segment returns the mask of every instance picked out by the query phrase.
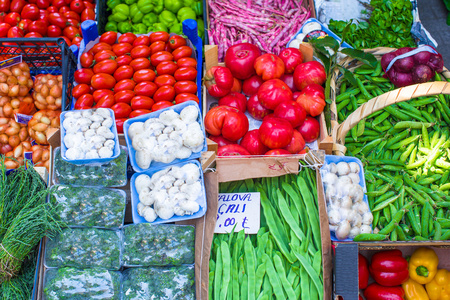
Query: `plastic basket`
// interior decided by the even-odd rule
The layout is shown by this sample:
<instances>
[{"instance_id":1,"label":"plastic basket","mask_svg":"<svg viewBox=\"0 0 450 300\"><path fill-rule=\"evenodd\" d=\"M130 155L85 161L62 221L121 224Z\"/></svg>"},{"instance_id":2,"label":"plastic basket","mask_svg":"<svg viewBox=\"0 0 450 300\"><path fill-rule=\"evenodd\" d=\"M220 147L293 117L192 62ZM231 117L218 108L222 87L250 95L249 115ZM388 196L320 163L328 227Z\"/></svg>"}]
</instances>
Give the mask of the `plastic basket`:
<instances>
[{"instance_id":1,"label":"plastic basket","mask_svg":"<svg viewBox=\"0 0 450 300\"><path fill-rule=\"evenodd\" d=\"M31 75L46 74L63 75L63 81L62 90L66 92L62 96L61 106L62 111L69 109L70 101L71 97L74 78L74 73L76 70L76 58L72 51L62 38L0 38L0 55L22 56L22 61L29 64Z\"/></svg>"}]
</instances>

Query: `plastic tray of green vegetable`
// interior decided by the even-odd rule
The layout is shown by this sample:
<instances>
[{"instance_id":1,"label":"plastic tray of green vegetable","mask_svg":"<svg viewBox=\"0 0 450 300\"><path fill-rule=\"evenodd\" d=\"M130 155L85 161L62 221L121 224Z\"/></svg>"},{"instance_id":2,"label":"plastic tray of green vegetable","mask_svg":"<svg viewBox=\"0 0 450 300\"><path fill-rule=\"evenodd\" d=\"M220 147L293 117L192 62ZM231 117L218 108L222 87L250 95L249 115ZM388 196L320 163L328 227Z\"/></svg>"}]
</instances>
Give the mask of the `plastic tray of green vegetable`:
<instances>
[{"instance_id":1,"label":"plastic tray of green vegetable","mask_svg":"<svg viewBox=\"0 0 450 300\"><path fill-rule=\"evenodd\" d=\"M54 185L51 190L51 200L58 204L57 209L60 217L70 227L88 227L111 228L118 228L122 226L124 221L126 202L126 195L125 191L119 189L115 189L92 187L77 187L62 185Z\"/></svg>"},{"instance_id":2,"label":"plastic tray of green vegetable","mask_svg":"<svg viewBox=\"0 0 450 300\"><path fill-rule=\"evenodd\" d=\"M50 269L45 272L44 277L44 281L43 300L61 300L65 299L76 300L94 299L103 300L119 300L120 298L121 273L97 268L87 269L81 270L73 268L62 268L58 269Z\"/></svg>"},{"instance_id":3,"label":"plastic tray of green vegetable","mask_svg":"<svg viewBox=\"0 0 450 300\"><path fill-rule=\"evenodd\" d=\"M92 228L65 228L62 233L53 239L47 241L44 264L48 268L73 267L80 268L86 268L97 267L112 270L119 270L121 265L120 257L121 253L121 235L120 231Z\"/></svg>"},{"instance_id":4,"label":"plastic tray of green vegetable","mask_svg":"<svg viewBox=\"0 0 450 300\"><path fill-rule=\"evenodd\" d=\"M128 269L123 272L123 283L122 287L123 295L123 299L130 300L164 299L192 300L195 299L195 284L194 266L181 266L179 267L168 267L132 268Z\"/></svg>"},{"instance_id":5,"label":"plastic tray of green vegetable","mask_svg":"<svg viewBox=\"0 0 450 300\"><path fill-rule=\"evenodd\" d=\"M54 151L53 172L53 184L61 184L81 186L121 187L127 184L127 150L125 146L121 146L120 154L118 158L106 163L100 163L77 165L64 161L61 156L61 148L57 147Z\"/></svg>"},{"instance_id":6,"label":"plastic tray of green vegetable","mask_svg":"<svg viewBox=\"0 0 450 300\"><path fill-rule=\"evenodd\" d=\"M123 266L159 266L172 265L193 264L195 256L195 229L193 226L173 225L169 224L163 225L153 225L146 223L124 226L123 231Z\"/></svg>"}]
</instances>

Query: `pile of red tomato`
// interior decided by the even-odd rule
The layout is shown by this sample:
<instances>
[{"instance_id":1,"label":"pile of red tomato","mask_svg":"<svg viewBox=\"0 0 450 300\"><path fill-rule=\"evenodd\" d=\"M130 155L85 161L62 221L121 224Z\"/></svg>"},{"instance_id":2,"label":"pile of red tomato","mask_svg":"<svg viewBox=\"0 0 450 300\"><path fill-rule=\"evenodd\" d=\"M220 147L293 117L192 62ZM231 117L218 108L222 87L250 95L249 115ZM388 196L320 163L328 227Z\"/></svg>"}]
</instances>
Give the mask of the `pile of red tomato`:
<instances>
[{"instance_id":1,"label":"pile of red tomato","mask_svg":"<svg viewBox=\"0 0 450 300\"><path fill-rule=\"evenodd\" d=\"M95 20L95 0L0 0L0 37L16 38L25 37L31 37L35 38L44 37L60 37L64 38L69 46L73 44L79 46L82 39L82 34L80 28L80 24L86 20Z\"/></svg>"},{"instance_id":2,"label":"pile of red tomato","mask_svg":"<svg viewBox=\"0 0 450 300\"><path fill-rule=\"evenodd\" d=\"M298 49L288 48L282 51L279 56L272 54L261 55L259 48L249 43L243 43L232 46L228 49L225 56L225 67L212 67L206 74L204 78L206 87L210 95L219 99L217 106L208 111L205 117L205 130L210 134L209 138L219 144L218 156L237 155L278 155L303 153L305 146L305 142L312 142L316 140L320 133L319 123L315 117L321 114L325 106L323 85L326 80L326 73L324 67L317 61L303 62L303 55ZM263 121L259 128L249 131L249 118Z\"/></svg>"},{"instance_id":3,"label":"pile of red tomato","mask_svg":"<svg viewBox=\"0 0 450 300\"><path fill-rule=\"evenodd\" d=\"M138 37L132 33L126 33L117 37L117 32L105 32L91 49L80 56L80 63L83 68L75 71L75 80L78 84L73 89L73 96L76 100L75 109L103 108L111 108L115 114L117 128L119 133L123 133L123 123L126 119L131 118L187 101L192 100L198 103L196 78L197 74L197 61L191 57L193 50L187 44L184 37L177 35L170 36L165 32L155 32L149 35L142 35Z\"/></svg>"}]
</instances>

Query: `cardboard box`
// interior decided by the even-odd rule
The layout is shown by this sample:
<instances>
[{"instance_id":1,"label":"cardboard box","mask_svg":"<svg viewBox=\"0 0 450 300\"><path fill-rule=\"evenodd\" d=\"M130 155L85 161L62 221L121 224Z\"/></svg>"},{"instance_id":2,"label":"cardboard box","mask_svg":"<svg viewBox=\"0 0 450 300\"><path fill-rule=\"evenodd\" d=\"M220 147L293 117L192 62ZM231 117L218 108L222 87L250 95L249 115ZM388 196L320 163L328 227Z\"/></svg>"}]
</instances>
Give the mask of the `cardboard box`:
<instances>
[{"instance_id":1,"label":"cardboard box","mask_svg":"<svg viewBox=\"0 0 450 300\"><path fill-rule=\"evenodd\" d=\"M338 295L345 300L351 300L358 299L358 252L366 257L370 263L372 255L380 251L385 250L399 249L403 254L403 258L409 256L419 247L428 247L433 249L439 257L439 264L438 268L450 269L450 258L448 255L450 246L450 242L446 241L439 241L433 242L390 242L338 243L335 244L334 267L334 299L338 299Z\"/></svg>"}]
</instances>

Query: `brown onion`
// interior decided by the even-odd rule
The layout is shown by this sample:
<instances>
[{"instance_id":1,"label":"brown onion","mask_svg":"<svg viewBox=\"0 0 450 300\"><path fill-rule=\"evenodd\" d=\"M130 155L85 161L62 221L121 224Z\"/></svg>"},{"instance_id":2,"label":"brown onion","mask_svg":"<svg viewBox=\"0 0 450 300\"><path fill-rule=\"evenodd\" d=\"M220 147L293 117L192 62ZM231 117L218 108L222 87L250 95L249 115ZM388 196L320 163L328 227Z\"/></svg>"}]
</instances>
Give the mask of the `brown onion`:
<instances>
[{"instance_id":1,"label":"brown onion","mask_svg":"<svg viewBox=\"0 0 450 300\"><path fill-rule=\"evenodd\" d=\"M23 147L22 145L18 145L18 146L14 148L13 153L14 151L14 157L17 158L21 156L22 156L23 152Z\"/></svg>"},{"instance_id":2,"label":"brown onion","mask_svg":"<svg viewBox=\"0 0 450 300\"><path fill-rule=\"evenodd\" d=\"M42 155L42 160L46 161L49 160L50 155L50 151L48 149L44 149Z\"/></svg>"},{"instance_id":3,"label":"brown onion","mask_svg":"<svg viewBox=\"0 0 450 300\"><path fill-rule=\"evenodd\" d=\"M43 132L48 128L48 125L43 123L39 123L35 124L32 128L33 130Z\"/></svg>"},{"instance_id":4,"label":"brown onion","mask_svg":"<svg viewBox=\"0 0 450 300\"><path fill-rule=\"evenodd\" d=\"M0 134L0 144L7 144L9 141L9 137L5 134Z\"/></svg>"},{"instance_id":5,"label":"brown onion","mask_svg":"<svg viewBox=\"0 0 450 300\"><path fill-rule=\"evenodd\" d=\"M26 140L28 137L28 132L26 127L24 127L20 129L19 133L19 137L22 142Z\"/></svg>"},{"instance_id":6,"label":"brown onion","mask_svg":"<svg viewBox=\"0 0 450 300\"><path fill-rule=\"evenodd\" d=\"M5 130L5 134L9 135L7 136L17 135L19 133L19 129L14 127L9 127L9 128Z\"/></svg>"},{"instance_id":7,"label":"brown onion","mask_svg":"<svg viewBox=\"0 0 450 300\"><path fill-rule=\"evenodd\" d=\"M40 144L47 144L47 140L45 134L44 134L41 132L35 132L35 140Z\"/></svg>"},{"instance_id":8,"label":"brown onion","mask_svg":"<svg viewBox=\"0 0 450 300\"><path fill-rule=\"evenodd\" d=\"M19 136L15 135L9 137L8 142L12 147L15 147L19 145L21 141L20 140Z\"/></svg>"},{"instance_id":9,"label":"brown onion","mask_svg":"<svg viewBox=\"0 0 450 300\"><path fill-rule=\"evenodd\" d=\"M50 95L46 97L46 102L49 104L54 104L56 100L53 96Z\"/></svg>"},{"instance_id":10,"label":"brown onion","mask_svg":"<svg viewBox=\"0 0 450 300\"><path fill-rule=\"evenodd\" d=\"M33 163L37 163L37 162L41 161L42 157L43 150L41 149L35 149L37 150L33 150L32 157L32 159Z\"/></svg>"},{"instance_id":11,"label":"brown onion","mask_svg":"<svg viewBox=\"0 0 450 300\"><path fill-rule=\"evenodd\" d=\"M8 160L4 162L6 168L9 169L15 169L19 167L19 164L17 162L10 160Z\"/></svg>"},{"instance_id":12,"label":"brown onion","mask_svg":"<svg viewBox=\"0 0 450 300\"><path fill-rule=\"evenodd\" d=\"M22 142L22 144L24 148L24 150L28 150L27 151L31 149L31 147L32 147L30 142L29 141L26 141Z\"/></svg>"},{"instance_id":13,"label":"brown onion","mask_svg":"<svg viewBox=\"0 0 450 300\"><path fill-rule=\"evenodd\" d=\"M56 98L58 98L62 96L62 90L60 86L59 85L55 85L51 88L50 93L50 95Z\"/></svg>"},{"instance_id":14,"label":"brown onion","mask_svg":"<svg viewBox=\"0 0 450 300\"><path fill-rule=\"evenodd\" d=\"M17 97L19 94L19 85L14 85L9 88L8 96L15 97Z\"/></svg>"}]
</instances>

